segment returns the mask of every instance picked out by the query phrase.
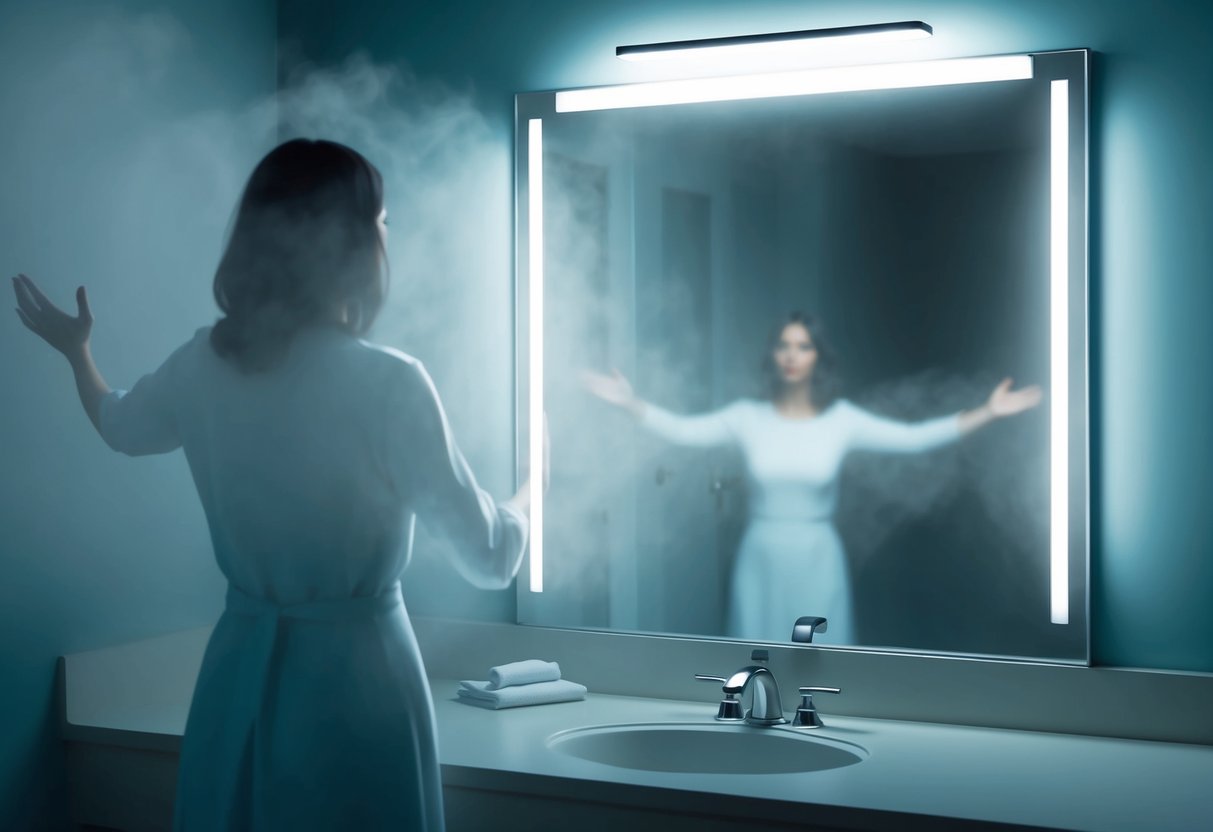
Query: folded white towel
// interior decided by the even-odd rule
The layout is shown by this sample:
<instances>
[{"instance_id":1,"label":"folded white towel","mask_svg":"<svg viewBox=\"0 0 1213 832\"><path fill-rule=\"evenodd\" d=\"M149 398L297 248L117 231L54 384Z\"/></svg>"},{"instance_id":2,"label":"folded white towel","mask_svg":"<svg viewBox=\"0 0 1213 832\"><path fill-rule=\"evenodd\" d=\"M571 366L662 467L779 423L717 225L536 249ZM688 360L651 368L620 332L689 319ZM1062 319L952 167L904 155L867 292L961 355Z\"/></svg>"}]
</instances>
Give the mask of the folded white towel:
<instances>
[{"instance_id":1,"label":"folded white towel","mask_svg":"<svg viewBox=\"0 0 1213 832\"><path fill-rule=\"evenodd\" d=\"M581 700L586 696L587 688L583 685L566 680L554 680L524 685L513 686L494 690L489 688L489 682L462 681L458 693L459 699L468 704L490 709L497 709Z\"/></svg>"},{"instance_id":2,"label":"folded white towel","mask_svg":"<svg viewBox=\"0 0 1213 832\"><path fill-rule=\"evenodd\" d=\"M514 686L557 680L561 678L561 672L558 663L532 659L497 666L490 669L489 674L489 689L494 690Z\"/></svg>"}]
</instances>

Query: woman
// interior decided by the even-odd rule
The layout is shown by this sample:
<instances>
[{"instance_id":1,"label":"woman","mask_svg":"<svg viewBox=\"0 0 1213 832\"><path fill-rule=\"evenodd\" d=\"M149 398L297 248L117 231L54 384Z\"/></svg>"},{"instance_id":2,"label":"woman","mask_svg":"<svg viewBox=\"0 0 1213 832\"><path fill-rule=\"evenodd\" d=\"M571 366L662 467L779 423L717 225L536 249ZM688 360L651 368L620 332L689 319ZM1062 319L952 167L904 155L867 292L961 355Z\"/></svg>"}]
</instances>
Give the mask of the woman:
<instances>
[{"instance_id":1,"label":"woman","mask_svg":"<svg viewBox=\"0 0 1213 832\"><path fill-rule=\"evenodd\" d=\"M832 518L837 500L838 476L845 456L852 451L919 452L942 446L994 421L1036 407L1042 396L1038 386L1012 391L1010 378L999 384L980 408L915 424L900 423L874 415L837 396L832 355L815 320L795 312L775 329L763 366L770 387L767 401L739 400L715 412L696 416L677 416L638 398L623 375L587 375L588 388L597 396L632 413L645 428L674 443L693 447L735 443L745 456L751 514L734 564L727 628L730 637L787 642L797 617L814 614L828 618L827 642L841 645L855 642L848 564Z\"/></svg>"},{"instance_id":2,"label":"woman","mask_svg":"<svg viewBox=\"0 0 1213 832\"><path fill-rule=\"evenodd\" d=\"M107 444L130 455L160 453L183 447L204 507L218 563L229 582L227 606L211 637L196 686L182 747L175 819L177 830L442 830L443 812L432 705L420 656L401 597L399 577L409 559L415 515L453 541L457 568L480 587L505 588L517 571L528 531L529 483L501 505L480 489L451 435L439 398L421 363L401 352L362 341L386 293L385 217L381 176L362 156L347 147L326 141L293 140L268 153L251 174L213 284L223 319L203 329L129 391L110 390L92 361L88 343L93 320L84 287L77 289L78 316L64 314L25 276L13 278L22 322L70 360L84 408Z\"/></svg>"}]
</instances>

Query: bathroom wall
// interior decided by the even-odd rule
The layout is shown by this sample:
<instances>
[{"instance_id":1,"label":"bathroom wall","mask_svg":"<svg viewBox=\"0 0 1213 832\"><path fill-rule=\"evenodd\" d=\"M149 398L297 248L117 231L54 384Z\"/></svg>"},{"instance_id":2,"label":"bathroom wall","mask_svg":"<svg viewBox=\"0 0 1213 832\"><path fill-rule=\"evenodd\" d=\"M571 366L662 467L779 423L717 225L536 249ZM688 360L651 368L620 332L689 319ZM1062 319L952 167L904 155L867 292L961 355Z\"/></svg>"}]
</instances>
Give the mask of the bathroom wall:
<instances>
[{"instance_id":1,"label":"bathroom wall","mask_svg":"<svg viewBox=\"0 0 1213 832\"><path fill-rule=\"evenodd\" d=\"M111 385L128 387L196 329L215 318L209 287L224 231L242 181L274 135L275 7L273 0L176 0L165 2L70 0L0 0L0 257L8 298L0 326L0 435L0 563L0 829L61 829L68 823L61 754L52 708L54 666L57 655L212 622L221 608L223 584L214 564L202 515L182 454L133 460L113 453L100 441L80 408L67 364L22 326L14 312L7 277L22 271L34 277L54 300L74 311L73 289L87 285L95 318L93 352Z\"/></svg>"},{"instance_id":2,"label":"bathroom wall","mask_svg":"<svg viewBox=\"0 0 1213 832\"><path fill-rule=\"evenodd\" d=\"M513 92L673 77L680 69L616 61L615 45L907 19L927 20L936 30L933 39L851 54L849 61L930 58L1083 47L1095 49L1092 109L1092 209L1091 356L1093 428L1091 606L1094 660L1102 664L1213 671L1213 521L1207 505L1213 482L1207 450L1213 443L1213 331L1204 320L1213 306L1213 239L1206 230L1213 212L1213 160L1213 58L1202 38L1213 26L1213 6L1171 0L1145 7L1127 0L1003 0L992 2L949 0L756 0L744 4L722 0L534 0L525 4L478 2L407 4L376 0L352 7L334 0L282 0L279 31L288 69L302 57L318 62L340 62L353 50L366 50L376 61L408 63L419 75L473 91L499 141L511 142ZM500 271L468 281L469 293L510 278L510 252L502 247ZM443 604L431 584L426 599L411 604L414 612L442 614ZM508 228L513 206L499 195L496 222ZM490 413L508 407L508 401L483 401ZM510 347L504 340L492 348L503 353Z\"/></svg>"},{"instance_id":3,"label":"bathroom wall","mask_svg":"<svg viewBox=\"0 0 1213 832\"><path fill-rule=\"evenodd\" d=\"M1172 1L1144 6L1124 0L1003 0L999 2L806 0L613 0L419 3L319 0L56 0L0 0L0 184L0 255L7 273L28 272L68 306L75 285L87 283L97 319L93 350L113 385L129 385L194 328L214 319L208 284L229 213L244 175L265 149L264 108L249 108L275 89L275 34L288 72L307 60L336 65L358 49L383 62L406 62L420 76L475 96L499 151L478 214L490 269L451 272L463 304L443 310L477 346L478 372L467 372L434 338L409 345L430 364L478 472L498 493L509 485L511 452L498 438L510 411L511 198L508 185L514 91L654 79L679 70L616 62L616 44L917 18L936 26L934 39L869 53L875 61L1090 46L1098 51L1093 105L1092 282L1094 429L1092 594L1094 659L1105 664L1213 671L1213 517L1206 505L1213 486L1207 450L1213 443L1213 332L1203 320L1213 305L1213 240L1206 230L1212 211L1213 57L1202 40L1213 27L1213 6ZM0 328L0 426L6 439L0 463L0 546L7 569L0 583L0 827L58 828L66 824L65 794L50 698L56 655L207 623L219 613L223 588L182 456L134 460L114 455L96 439L76 402L68 369L9 315ZM409 581L412 611L513 620L510 596L463 589L449 569L422 551Z\"/></svg>"}]
</instances>

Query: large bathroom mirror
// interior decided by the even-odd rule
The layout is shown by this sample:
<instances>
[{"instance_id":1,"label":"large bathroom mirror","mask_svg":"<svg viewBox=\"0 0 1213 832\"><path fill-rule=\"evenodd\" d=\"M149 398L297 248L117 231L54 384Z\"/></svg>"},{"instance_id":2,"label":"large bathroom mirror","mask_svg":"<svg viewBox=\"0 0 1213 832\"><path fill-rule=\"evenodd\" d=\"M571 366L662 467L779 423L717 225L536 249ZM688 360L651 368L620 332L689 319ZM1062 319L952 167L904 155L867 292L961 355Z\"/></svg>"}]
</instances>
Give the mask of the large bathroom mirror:
<instances>
[{"instance_id":1,"label":"large bathroom mirror","mask_svg":"<svg viewBox=\"0 0 1213 832\"><path fill-rule=\"evenodd\" d=\"M551 464L550 488L534 508L531 550L518 583L519 623L791 644L799 616L823 617L812 645L1076 662L1088 661L1087 167L1088 53L1082 50L520 94L517 98L517 242L519 471L538 465L546 412ZM775 350L812 352L811 412L786 413L778 403L798 369L779 363ZM785 326L795 312L809 322Z\"/></svg>"}]
</instances>

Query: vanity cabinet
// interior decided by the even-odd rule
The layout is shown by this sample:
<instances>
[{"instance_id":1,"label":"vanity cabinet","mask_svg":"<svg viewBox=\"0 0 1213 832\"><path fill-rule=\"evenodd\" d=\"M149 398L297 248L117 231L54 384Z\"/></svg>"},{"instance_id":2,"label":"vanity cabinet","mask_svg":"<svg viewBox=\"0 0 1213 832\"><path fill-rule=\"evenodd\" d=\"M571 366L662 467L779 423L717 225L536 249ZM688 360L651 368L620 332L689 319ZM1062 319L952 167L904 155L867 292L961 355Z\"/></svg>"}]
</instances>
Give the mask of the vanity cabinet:
<instances>
[{"instance_id":1,"label":"vanity cabinet","mask_svg":"<svg viewBox=\"0 0 1213 832\"><path fill-rule=\"evenodd\" d=\"M713 725L714 692L684 683L702 701L606 693L622 643L617 636L496 625L417 622L421 647L446 677L432 680L451 832L470 830L754 830L1080 829L1095 832L1201 829L1213 813L1213 743L1166 742L867 717L841 713L843 698L831 698L818 738L862 746L867 758L842 768L801 773L711 775L623 768L565 755L549 747L548 739L561 731L597 725ZM210 628L204 628L62 658L58 685L73 818L84 825L141 832L170 829L177 757L191 692ZM585 701L494 711L471 707L456 701L457 678L472 678L486 650L562 658L566 677L586 683L592 691ZM1207 708L1213 677L1189 674L1172 678L1171 715L1201 738L1209 731ZM631 660L650 649L669 648L662 665L680 679L682 661L712 669L724 659L696 652L735 650L735 645L632 640ZM841 653L829 673L848 691L855 675L838 662L882 663L879 656ZM1161 729L1167 722L1141 701L1141 725ZM954 661L944 670L997 676L996 671ZM1056 668L1078 680L1097 678L1090 669ZM908 658L921 673L934 666L921 657ZM958 695L950 701L958 713L966 712L965 700ZM1024 678L1045 668L1010 668ZM601 639L610 639L614 652L596 650ZM467 649L454 651L442 639L454 639ZM1102 706L1093 701L1081 710L1098 714ZM772 665L787 659L773 648ZM662 673L654 673L654 690L662 686ZM831 668L823 652L814 663ZM805 672L789 667L785 680Z\"/></svg>"}]
</instances>

